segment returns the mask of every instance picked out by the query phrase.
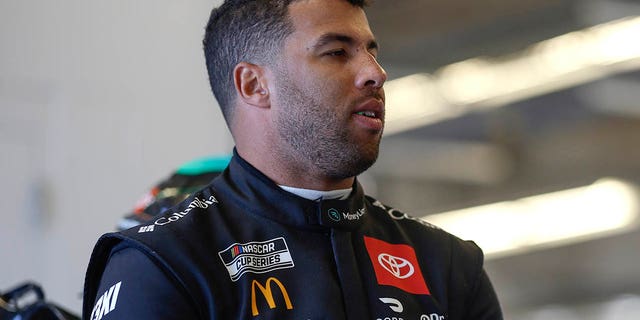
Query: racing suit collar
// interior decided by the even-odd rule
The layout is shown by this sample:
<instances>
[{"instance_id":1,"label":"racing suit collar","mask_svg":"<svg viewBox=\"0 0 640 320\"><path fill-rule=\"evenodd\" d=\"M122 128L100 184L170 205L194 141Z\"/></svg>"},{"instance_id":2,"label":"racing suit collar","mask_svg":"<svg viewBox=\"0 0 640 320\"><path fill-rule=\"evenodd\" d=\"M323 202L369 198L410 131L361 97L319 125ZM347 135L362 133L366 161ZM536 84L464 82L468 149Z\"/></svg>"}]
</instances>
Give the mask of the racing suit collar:
<instances>
[{"instance_id":1,"label":"racing suit collar","mask_svg":"<svg viewBox=\"0 0 640 320\"><path fill-rule=\"evenodd\" d=\"M358 228L367 217L368 212L365 204L364 191L355 178L352 192L346 200L335 199L315 201L306 199L285 191L240 156L235 149L229 166L220 177L224 182L234 188L226 188L236 203L254 214L286 224L315 229L334 228L352 230Z\"/></svg>"}]
</instances>

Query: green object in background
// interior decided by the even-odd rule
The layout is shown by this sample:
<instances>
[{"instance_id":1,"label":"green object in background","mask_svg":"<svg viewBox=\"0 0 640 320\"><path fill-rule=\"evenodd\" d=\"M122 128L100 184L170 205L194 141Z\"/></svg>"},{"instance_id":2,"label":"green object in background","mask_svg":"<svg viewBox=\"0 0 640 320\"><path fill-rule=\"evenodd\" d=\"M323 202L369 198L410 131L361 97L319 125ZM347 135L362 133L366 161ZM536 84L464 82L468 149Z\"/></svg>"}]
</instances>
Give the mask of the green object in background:
<instances>
[{"instance_id":1,"label":"green object in background","mask_svg":"<svg viewBox=\"0 0 640 320\"><path fill-rule=\"evenodd\" d=\"M231 159L231 154L226 156L206 157L195 159L185 163L177 169L176 173L184 175L199 175L208 172L220 172L224 170L229 163Z\"/></svg>"},{"instance_id":2,"label":"green object in background","mask_svg":"<svg viewBox=\"0 0 640 320\"><path fill-rule=\"evenodd\" d=\"M193 193L205 187L217 176L226 169L232 157L231 155L223 155L221 156L212 156L195 159L187 162L183 164L175 171L155 185L136 203L133 210L119 221L117 226L118 230L123 230L152 221L155 217L161 214L166 210L176 205L188 197Z\"/></svg>"}]
</instances>

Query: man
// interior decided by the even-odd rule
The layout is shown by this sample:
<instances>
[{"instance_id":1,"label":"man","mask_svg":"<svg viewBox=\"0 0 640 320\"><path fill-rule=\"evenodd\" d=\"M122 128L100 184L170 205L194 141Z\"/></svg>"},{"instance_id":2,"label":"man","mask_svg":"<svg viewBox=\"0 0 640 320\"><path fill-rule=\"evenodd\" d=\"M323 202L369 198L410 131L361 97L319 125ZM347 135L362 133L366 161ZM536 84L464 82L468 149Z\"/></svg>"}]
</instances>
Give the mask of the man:
<instances>
[{"instance_id":1,"label":"man","mask_svg":"<svg viewBox=\"0 0 640 320\"><path fill-rule=\"evenodd\" d=\"M84 317L92 319L471 319L502 319L495 293L482 267L482 253L474 243L466 242L365 196L355 177L375 163L383 129L385 72L376 61L378 47L363 11L364 1L330 0L228 0L211 14L204 41L205 53L212 86L237 147L228 168L209 185L152 222L126 231L103 236L96 246L86 275Z\"/></svg>"}]
</instances>

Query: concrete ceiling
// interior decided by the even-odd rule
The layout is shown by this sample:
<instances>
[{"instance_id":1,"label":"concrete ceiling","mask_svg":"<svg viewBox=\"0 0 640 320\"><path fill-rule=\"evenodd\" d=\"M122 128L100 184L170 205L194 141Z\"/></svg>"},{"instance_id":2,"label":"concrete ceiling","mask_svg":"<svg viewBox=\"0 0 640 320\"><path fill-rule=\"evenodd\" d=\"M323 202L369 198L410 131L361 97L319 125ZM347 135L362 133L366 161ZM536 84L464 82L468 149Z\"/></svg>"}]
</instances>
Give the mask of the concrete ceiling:
<instances>
[{"instance_id":1,"label":"concrete ceiling","mask_svg":"<svg viewBox=\"0 0 640 320\"><path fill-rule=\"evenodd\" d=\"M574 30L582 28L584 24L576 16L574 0L488 0L484 1L464 0L447 1L404 0L400 1L377 1L367 12L374 32L382 46L381 60L393 77L417 68L423 71L429 71L446 64L477 56L488 55L498 55L516 51L532 43Z\"/></svg>"}]
</instances>

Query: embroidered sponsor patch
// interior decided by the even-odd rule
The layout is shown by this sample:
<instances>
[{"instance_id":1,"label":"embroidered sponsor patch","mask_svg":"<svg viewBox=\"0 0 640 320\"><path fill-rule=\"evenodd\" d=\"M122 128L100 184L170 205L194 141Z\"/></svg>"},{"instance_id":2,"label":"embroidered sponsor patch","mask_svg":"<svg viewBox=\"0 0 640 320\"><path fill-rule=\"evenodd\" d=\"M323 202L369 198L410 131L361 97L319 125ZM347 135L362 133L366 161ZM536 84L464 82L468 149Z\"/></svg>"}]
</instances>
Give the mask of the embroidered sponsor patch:
<instances>
[{"instance_id":1,"label":"embroidered sponsor patch","mask_svg":"<svg viewBox=\"0 0 640 320\"><path fill-rule=\"evenodd\" d=\"M286 288L281 281L274 277L269 277L266 281L265 285L263 285L257 280L252 280L251 291L251 298L252 314L254 317L259 315L259 313L256 296L256 288L257 288L266 301L270 309L276 308L276 303L273 294L273 290L272 283L276 285L275 288L279 291L282 296L284 300L285 304L287 310L293 310L293 305L290 298Z\"/></svg>"},{"instance_id":2,"label":"embroidered sponsor patch","mask_svg":"<svg viewBox=\"0 0 640 320\"><path fill-rule=\"evenodd\" d=\"M100 320L110 312L116 308L117 304L118 297L122 283L123 282L119 282L112 286L96 301L89 319L94 320Z\"/></svg>"},{"instance_id":3,"label":"embroidered sponsor patch","mask_svg":"<svg viewBox=\"0 0 640 320\"><path fill-rule=\"evenodd\" d=\"M373 205L386 211L391 218L395 220L402 220L406 219L415 221L427 227L434 229L440 229L439 227L432 224L422 219L413 217L396 209L387 207L379 201L377 199L373 204Z\"/></svg>"},{"instance_id":4,"label":"embroidered sponsor patch","mask_svg":"<svg viewBox=\"0 0 640 320\"><path fill-rule=\"evenodd\" d=\"M417 260L415 250L411 246L403 244L391 244L381 240L365 236L364 241L375 272L377 281L381 285L387 285L396 287L410 293L417 294L430 294L430 293Z\"/></svg>"},{"instance_id":5,"label":"embroidered sponsor patch","mask_svg":"<svg viewBox=\"0 0 640 320\"><path fill-rule=\"evenodd\" d=\"M380 301L389 306L389 308L393 311L397 313L401 313L405 310L402 304L398 299L387 297L384 298L379 298Z\"/></svg>"},{"instance_id":6,"label":"embroidered sponsor patch","mask_svg":"<svg viewBox=\"0 0 640 320\"><path fill-rule=\"evenodd\" d=\"M259 242L257 241L245 243L234 243L224 250L218 253L222 261L229 273L231 280L235 282L246 272L257 273L266 273L275 270L295 267L287 245L284 238L280 237L275 239Z\"/></svg>"}]
</instances>

